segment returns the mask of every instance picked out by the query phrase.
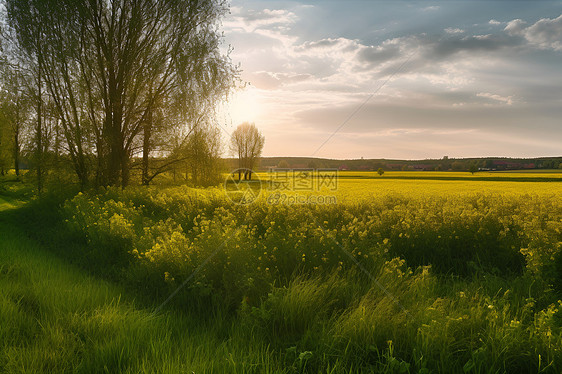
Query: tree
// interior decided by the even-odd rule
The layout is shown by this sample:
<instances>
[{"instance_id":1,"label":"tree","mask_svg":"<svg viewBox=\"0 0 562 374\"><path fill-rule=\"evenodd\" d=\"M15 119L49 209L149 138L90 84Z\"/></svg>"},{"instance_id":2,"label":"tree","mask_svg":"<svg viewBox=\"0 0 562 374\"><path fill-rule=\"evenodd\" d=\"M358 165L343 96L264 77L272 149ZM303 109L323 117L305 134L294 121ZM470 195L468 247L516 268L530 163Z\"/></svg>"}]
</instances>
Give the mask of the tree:
<instances>
[{"instance_id":1,"label":"tree","mask_svg":"<svg viewBox=\"0 0 562 374\"><path fill-rule=\"evenodd\" d=\"M191 170L191 182L196 186L204 186L216 184L220 179L221 172L222 167L220 155L221 155L220 132L216 127L209 126L205 128L201 126L194 130L189 138L186 149L188 157L187 162Z\"/></svg>"},{"instance_id":2,"label":"tree","mask_svg":"<svg viewBox=\"0 0 562 374\"><path fill-rule=\"evenodd\" d=\"M7 22L15 36L14 42L28 59L35 64L35 80L38 94L37 109L41 113L40 104L46 95L53 103L64 136L65 146L81 184L86 185L93 173L99 185L128 185L131 161L135 154L143 153L144 183L149 177L146 172L155 140L160 130L169 126L181 124L191 126L199 115L199 108L211 106L230 90L238 73L220 47L221 37L217 24L228 9L224 0L179 1L173 0L6 0ZM162 112L166 114L163 126L156 126L156 115ZM40 129L42 115L36 115ZM38 136L36 141L41 144L42 138Z\"/></svg>"},{"instance_id":3,"label":"tree","mask_svg":"<svg viewBox=\"0 0 562 374\"><path fill-rule=\"evenodd\" d=\"M43 127L44 83L43 57L44 47L49 43L44 32L45 25L41 21L42 2L38 0L12 0L5 3L8 17L4 35L8 35L10 43L4 42L5 52L10 53L6 57L6 63L20 66L25 72L23 82L27 90L34 109L34 156L32 160L35 166L38 194L41 195L43 188L43 177L44 171L43 167L44 135Z\"/></svg>"},{"instance_id":4,"label":"tree","mask_svg":"<svg viewBox=\"0 0 562 374\"><path fill-rule=\"evenodd\" d=\"M311 169L316 169L318 168L318 164L315 160L311 160L307 163L307 167Z\"/></svg>"},{"instance_id":5,"label":"tree","mask_svg":"<svg viewBox=\"0 0 562 374\"><path fill-rule=\"evenodd\" d=\"M12 140L11 129L8 123L7 117L4 113L0 113L0 175L4 175L6 171L8 171L12 162L11 158L12 154L11 155L10 148L12 147L11 140Z\"/></svg>"},{"instance_id":6,"label":"tree","mask_svg":"<svg viewBox=\"0 0 562 374\"><path fill-rule=\"evenodd\" d=\"M231 141L230 148L232 153L238 156L239 164L239 181L241 178L241 173L244 172L244 180L251 180L252 175L252 171L261 155L265 141L265 137L258 130L254 123L244 122L238 126L231 136Z\"/></svg>"},{"instance_id":7,"label":"tree","mask_svg":"<svg viewBox=\"0 0 562 374\"><path fill-rule=\"evenodd\" d=\"M25 130L25 126L30 117L30 102L28 93L25 89L25 81L23 78L21 70L18 66L12 66L6 62L3 67L2 76L2 90L0 94L0 116L6 127L5 131L11 135L11 140L3 142L6 147L11 146L11 157L14 169L16 175L19 176L20 172L19 167L22 142L21 138ZM8 147L2 151L8 152Z\"/></svg>"},{"instance_id":8,"label":"tree","mask_svg":"<svg viewBox=\"0 0 562 374\"><path fill-rule=\"evenodd\" d=\"M465 167L463 163L459 161L454 161L451 166L453 170L458 171L463 170L464 166Z\"/></svg>"},{"instance_id":9,"label":"tree","mask_svg":"<svg viewBox=\"0 0 562 374\"><path fill-rule=\"evenodd\" d=\"M474 163L472 163L469 168L469 172L474 175L474 173L478 171L478 168L476 164Z\"/></svg>"},{"instance_id":10,"label":"tree","mask_svg":"<svg viewBox=\"0 0 562 374\"><path fill-rule=\"evenodd\" d=\"M381 177L384 173L384 172L383 168L378 168L377 172Z\"/></svg>"},{"instance_id":11,"label":"tree","mask_svg":"<svg viewBox=\"0 0 562 374\"><path fill-rule=\"evenodd\" d=\"M289 165L287 161L285 160L281 160L278 164L278 166L277 167L281 169L285 169L289 168Z\"/></svg>"}]
</instances>

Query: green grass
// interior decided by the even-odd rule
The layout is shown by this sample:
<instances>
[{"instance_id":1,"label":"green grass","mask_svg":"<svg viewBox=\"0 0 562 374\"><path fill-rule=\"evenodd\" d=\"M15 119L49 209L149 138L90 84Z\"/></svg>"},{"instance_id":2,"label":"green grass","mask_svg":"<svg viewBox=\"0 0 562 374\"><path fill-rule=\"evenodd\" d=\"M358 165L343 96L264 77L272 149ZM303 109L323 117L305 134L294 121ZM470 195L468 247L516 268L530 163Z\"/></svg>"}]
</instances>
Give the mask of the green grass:
<instances>
[{"instance_id":1,"label":"green grass","mask_svg":"<svg viewBox=\"0 0 562 374\"><path fill-rule=\"evenodd\" d=\"M118 285L92 276L55 256L47 249L28 237L13 221L18 214L9 210L12 206L3 196L0 217L0 330L0 372L15 373L62 373L66 372L89 373L107 372L112 373L128 372L132 373L227 372L254 373L267 372L274 365L266 344L249 344L249 340L239 338L230 318L222 315L220 309L206 316L168 311L153 316L154 306L141 306Z\"/></svg>"},{"instance_id":2,"label":"green grass","mask_svg":"<svg viewBox=\"0 0 562 374\"><path fill-rule=\"evenodd\" d=\"M377 199L368 199L361 191L375 191L380 182L374 180L353 191L357 199L334 206L268 206L261 200L243 207L230 204L221 191L183 188L148 188L109 189L100 193L49 195L26 204L25 186L12 182L0 197L0 372L261 373L465 373L559 373L562 369L562 307L560 303L562 207L559 196L552 194L465 192L437 186L441 194L408 193L389 190ZM186 278L191 280L158 314L152 313ZM361 263L368 276L343 252L342 247ZM497 190L498 181L468 181L463 185L489 183ZM398 189L413 181L386 181ZM536 183L537 189L551 189L550 183ZM360 181L347 178L346 187ZM420 181L432 185L439 181Z\"/></svg>"}]
</instances>

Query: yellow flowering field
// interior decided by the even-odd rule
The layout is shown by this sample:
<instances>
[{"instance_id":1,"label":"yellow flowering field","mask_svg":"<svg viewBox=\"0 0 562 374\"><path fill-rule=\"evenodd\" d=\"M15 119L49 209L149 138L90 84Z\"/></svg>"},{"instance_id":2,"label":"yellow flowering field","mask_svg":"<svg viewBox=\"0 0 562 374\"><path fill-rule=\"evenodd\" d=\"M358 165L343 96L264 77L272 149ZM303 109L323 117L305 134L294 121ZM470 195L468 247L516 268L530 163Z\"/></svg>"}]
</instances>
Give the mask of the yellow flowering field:
<instances>
[{"instance_id":1,"label":"yellow flowering field","mask_svg":"<svg viewBox=\"0 0 562 374\"><path fill-rule=\"evenodd\" d=\"M97 266L160 302L173 294L171 305L185 309L195 304L207 310L224 310L236 316L236 326L281 354L288 366L305 357L313 372L351 372L478 372L560 372L562 368L562 206L561 181L485 180L464 176L453 180L393 178L388 174L367 177L345 171L331 188L307 191L260 189L241 205L224 186L202 189L185 187L108 189L99 194L79 194L65 203L61 212L73 237L83 237L86 243L82 256L89 267ZM284 201L274 198L282 193L287 195ZM299 195L307 197L303 200L289 199Z\"/></svg>"},{"instance_id":2,"label":"yellow flowering field","mask_svg":"<svg viewBox=\"0 0 562 374\"><path fill-rule=\"evenodd\" d=\"M275 190L271 191L267 183L270 178L268 173L257 174L262 182L262 192L266 197L272 193L304 194L308 195L313 194L332 195L337 197L338 202L342 203L380 198L389 195L403 195L411 198L457 196L476 194L514 195L512 196L528 195L545 196L558 195L562 194L562 173L516 173L480 172L473 176L469 173L458 172L386 172L382 177L374 172L355 172L339 171L337 178L337 188L305 189L296 191L291 188L283 191ZM531 181L535 178L546 178L553 181ZM501 177L503 180L494 180Z\"/></svg>"}]
</instances>

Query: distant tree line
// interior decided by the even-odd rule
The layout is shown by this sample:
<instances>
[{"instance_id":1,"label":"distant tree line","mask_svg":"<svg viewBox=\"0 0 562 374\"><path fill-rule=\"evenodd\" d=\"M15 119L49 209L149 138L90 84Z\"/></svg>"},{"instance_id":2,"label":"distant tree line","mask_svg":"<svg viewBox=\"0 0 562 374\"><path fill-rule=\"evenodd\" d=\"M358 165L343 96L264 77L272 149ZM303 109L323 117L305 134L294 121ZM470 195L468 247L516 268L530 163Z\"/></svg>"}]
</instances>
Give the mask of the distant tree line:
<instances>
[{"instance_id":1,"label":"distant tree line","mask_svg":"<svg viewBox=\"0 0 562 374\"><path fill-rule=\"evenodd\" d=\"M269 157L261 159L261 169L278 168L334 168L342 170L371 171L376 171L380 168L386 171L392 170L433 171L468 171L475 172L482 169L499 170L540 169L562 169L562 157L551 157L522 159L516 158L463 158L455 159L445 157L441 159L407 160L365 159L340 160L334 159L326 159L302 157ZM234 160L231 165L234 167Z\"/></svg>"},{"instance_id":2,"label":"distant tree line","mask_svg":"<svg viewBox=\"0 0 562 374\"><path fill-rule=\"evenodd\" d=\"M220 21L229 8L224 0L181 1L175 0L3 0L5 9L2 30L0 112L0 168L3 172L12 164L17 174L23 152L33 168L40 192L49 170L71 170L82 187L114 185L124 186L129 185L132 171L138 171L141 183L148 184L159 174L171 170L188 175L196 183L203 183L217 168L220 151L220 135L214 125L217 103L223 100L238 82L239 72L229 59L229 52L221 48L222 35L219 29Z\"/></svg>"}]
</instances>

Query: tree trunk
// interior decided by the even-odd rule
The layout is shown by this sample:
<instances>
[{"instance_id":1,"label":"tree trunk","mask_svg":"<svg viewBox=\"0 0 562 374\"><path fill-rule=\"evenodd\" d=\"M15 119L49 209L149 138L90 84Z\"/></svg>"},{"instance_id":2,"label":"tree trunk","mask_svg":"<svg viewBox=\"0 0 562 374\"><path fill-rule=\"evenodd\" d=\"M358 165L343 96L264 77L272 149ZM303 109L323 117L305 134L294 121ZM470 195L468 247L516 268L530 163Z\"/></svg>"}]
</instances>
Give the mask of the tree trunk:
<instances>
[{"instance_id":1,"label":"tree trunk","mask_svg":"<svg viewBox=\"0 0 562 374\"><path fill-rule=\"evenodd\" d=\"M123 150L121 158L121 185L123 188L127 186L129 181L130 172L129 163L129 159L126 151L124 150Z\"/></svg>"},{"instance_id":2,"label":"tree trunk","mask_svg":"<svg viewBox=\"0 0 562 374\"><path fill-rule=\"evenodd\" d=\"M43 154L42 123L42 92L41 81L42 79L41 64L39 61L38 65L37 86L37 107L36 109L37 113L36 136L36 159L37 181L38 195L41 196L43 188L42 163Z\"/></svg>"},{"instance_id":3,"label":"tree trunk","mask_svg":"<svg viewBox=\"0 0 562 374\"><path fill-rule=\"evenodd\" d=\"M19 137L19 128L14 134L14 156L13 154L14 160L14 167L16 175L18 177L20 173L19 168L19 156L20 152Z\"/></svg>"},{"instance_id":4,"label":"tree trunk","mask_svg":"<svg viewBox=\"0 0 562 374\"><path fill-rule=\"evenodd\" d=\"M152 133L152 111L149 107L147 114L147 118L143 125L143 147L142 151L143 155L142 162L142 185L148 186L150 182L149 175L149 156L151 147L150 145L150 141Z\"/></svg>"}]
</instances>

